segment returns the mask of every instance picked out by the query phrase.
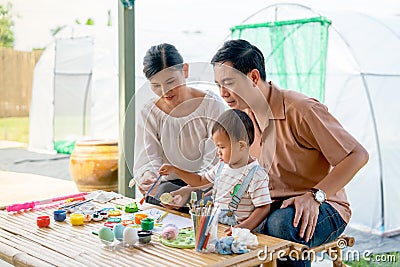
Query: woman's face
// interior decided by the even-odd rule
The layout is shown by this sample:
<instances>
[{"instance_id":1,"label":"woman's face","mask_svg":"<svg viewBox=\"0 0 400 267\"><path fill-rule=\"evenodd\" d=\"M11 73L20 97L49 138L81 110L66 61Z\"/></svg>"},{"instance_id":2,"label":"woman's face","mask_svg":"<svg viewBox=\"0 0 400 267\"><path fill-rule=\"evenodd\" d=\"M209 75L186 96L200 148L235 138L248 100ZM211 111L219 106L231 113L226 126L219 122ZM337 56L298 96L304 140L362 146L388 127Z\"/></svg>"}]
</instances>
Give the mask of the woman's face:
<instances>
[{"instance_id":1,"label":"woman's face","mask_svg":"<svg viewBox=\"0 0 400 267\"><path fill-rule=\"evenodd\" d=\"M182 69L178 69L174 67L168 68L163 70L159 72L149 79L151 88L155 94L161 97L168 103L173 103L179 99L180 91L179 89L186 84L187 72L187 68L188 68L187 64L184 64Z\"/></svg>"}]
</instances>

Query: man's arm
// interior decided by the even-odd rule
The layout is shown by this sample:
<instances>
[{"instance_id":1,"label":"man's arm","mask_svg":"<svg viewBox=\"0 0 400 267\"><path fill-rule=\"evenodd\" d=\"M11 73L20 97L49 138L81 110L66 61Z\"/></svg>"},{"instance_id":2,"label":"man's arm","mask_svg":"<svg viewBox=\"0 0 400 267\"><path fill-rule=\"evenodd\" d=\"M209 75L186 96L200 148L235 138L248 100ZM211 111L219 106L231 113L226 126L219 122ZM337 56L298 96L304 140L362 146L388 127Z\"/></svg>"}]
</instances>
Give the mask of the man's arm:
<instances>
[{"instance_id":1,"label":"man's arm","mask_svg":"<svg viewBox=\"0 0 400 267\"><path fill-rule=\"evenodd\" d=\"M336 166L332 168L331 172L314 187L324 191L328 197L333 195L345 186L363 166L367 163L369 156L367 151L358 143L353 150L340 162ZM294 205L296 211L293 223L294 227L298 226L301 219L300 237L303 237L307 243L313 235L318 217L319 211L319 203L315 202L312 192L308 192L303 195L285 200L280 208L285 208L291 205Z\"/></svg>"},{"instance_id":2,"label":"man's arm","mask_svg":"<svg viewBox=\"0 0 400 267\"><path fill-rule=\"evenodd\" d=\"M329 174L314 187L321 189L326 193L327 197L333 196L335 194L347 184L355 175L367 162L369 158L368 152L359 144L358 144L347 157L333 168Z\"/></svg>"}]
</instances>

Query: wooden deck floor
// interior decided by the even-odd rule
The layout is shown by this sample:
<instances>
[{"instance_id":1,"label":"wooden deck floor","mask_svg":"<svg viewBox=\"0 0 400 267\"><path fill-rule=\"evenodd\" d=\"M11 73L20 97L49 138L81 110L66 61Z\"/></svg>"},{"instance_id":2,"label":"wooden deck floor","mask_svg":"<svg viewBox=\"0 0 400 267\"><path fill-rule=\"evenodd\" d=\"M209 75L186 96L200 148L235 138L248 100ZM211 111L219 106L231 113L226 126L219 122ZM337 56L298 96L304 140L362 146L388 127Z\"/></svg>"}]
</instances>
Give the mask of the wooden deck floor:
<instances>
[{"instance_id":1,"label":"wooden deck floor","mask_svg":"<svg viewBox=\"0 0 400 267\"><path fill-rule=\"evenodd\" d=\"M58 196L72 194L78 192L74 182L43 176L31 174L11 172L0 171L0 206L3 206L16 203L20 203L45 199Z\"/></svg>"}]
</instances>

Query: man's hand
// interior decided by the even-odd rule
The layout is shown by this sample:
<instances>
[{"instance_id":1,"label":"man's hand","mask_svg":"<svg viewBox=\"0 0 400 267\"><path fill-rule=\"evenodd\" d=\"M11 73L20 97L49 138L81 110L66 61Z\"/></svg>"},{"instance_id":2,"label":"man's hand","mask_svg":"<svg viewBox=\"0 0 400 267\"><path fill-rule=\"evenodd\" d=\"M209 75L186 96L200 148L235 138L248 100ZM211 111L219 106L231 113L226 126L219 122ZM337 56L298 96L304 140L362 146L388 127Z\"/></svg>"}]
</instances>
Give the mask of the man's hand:
<instances>
[{"instance_id":1,"label":"man's hand","mask_svg":"<svg viewBox=\"0 0 400 267\"><path fill-rule=\"evenodd\" d=\"M310 240L314 233L319 213L319 206L320 204L315 201L313 196L311 192L308 192L303 195L287 199L282 203L281 208L285 208L293 204L295 209L295 214L293 222L293 226L296 227L298 226L301 219L301 225L299 235L302 238L307 242Z\"/></svg>"},{"instance_id":2,"label":"man's hand","mask_svg":"<svg viewBox=\"0 0 400 267\"><path fill-rule=\"evenodd\" d=\"M185 186L175 191L170 192L173 198L172 202L170 202L167 206L166 204L162 204L164 207L172 209L178 209L186 204L190 196L192 191L195 190L195 189L189 186Z\"/></svg>"},{"instance_id":3,"label":"man's hand","mask_svg":"<svg viewBox=\"0 0 400 267\"><path fill-rule=\"evenodd\" d=\"M166 175L166 176L168 175L176 172L176 168L173 165L169 164L163 164L159 169L158 171L160 175Z\"/></svg>"}]
</instances>

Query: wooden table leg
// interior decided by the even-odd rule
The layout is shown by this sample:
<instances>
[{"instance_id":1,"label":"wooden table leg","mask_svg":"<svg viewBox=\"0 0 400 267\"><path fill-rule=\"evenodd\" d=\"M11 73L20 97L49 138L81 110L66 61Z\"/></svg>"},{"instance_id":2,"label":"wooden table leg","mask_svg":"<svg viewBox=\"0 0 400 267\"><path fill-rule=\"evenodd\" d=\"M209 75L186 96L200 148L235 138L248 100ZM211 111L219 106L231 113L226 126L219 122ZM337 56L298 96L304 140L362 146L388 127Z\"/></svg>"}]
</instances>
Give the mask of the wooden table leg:
<instances>
[{"instance_id":1,"label":"wooden table leg","mask_svg":"<svg viewBox=\"0 0 400 267\"><path fill-rule=\"evenodd\" d=\"M261 267L277 267L277 261L275 258L273 261L266 263L261 264Z\"/></svg>"}]
</instances>

